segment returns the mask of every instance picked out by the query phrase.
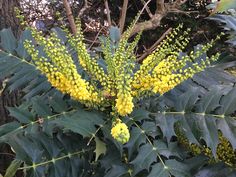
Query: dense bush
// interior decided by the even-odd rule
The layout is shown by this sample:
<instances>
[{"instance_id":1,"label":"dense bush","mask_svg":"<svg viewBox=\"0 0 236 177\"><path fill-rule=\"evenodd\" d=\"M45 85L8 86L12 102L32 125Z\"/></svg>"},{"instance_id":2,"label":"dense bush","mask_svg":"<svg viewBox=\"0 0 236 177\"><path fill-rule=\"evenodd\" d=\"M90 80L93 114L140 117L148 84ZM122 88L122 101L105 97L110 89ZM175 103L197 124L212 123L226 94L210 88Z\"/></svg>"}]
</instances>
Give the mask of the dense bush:
<instances>
[{"instance_id":1,"label":"dense bush","mask_svg":"<svg viewBox=\"0 0 236 177\"><path fill-rule=\"evenodd\" d=\"M128 40L133 28L132 24L120 39L119 29L115 27L110 27L110 37L100 37L102 45L97 49L97 53L86 49L79 22L77 26L78 33L72 36L66 29L52 28L50 35L44 34L32 28L25 30L17 41L10 29L5 29L0 32L1 41L0 60L0 79L7 79L6 89L12 90L21 89L24 93L21 104L8 108L11 116L16 118L15 122L8 123L0 127L0 143L9 144L16 155L15 159L7 170L6 177L14 176L17 170L22 170L26 176L76 177L80 176L117 177L121 176L160 177L173 176L178 177L235 176L236 148L236 122L235 118L236 90L234 86L236 79L223 70L233 64L228 62L228 56L221 55L218 63L219 52L208 57L208 51L222 35L203 45L198 45L190 52L186 52L185 48L188 44L190 30L180 25L174 29L159 45L157 49L139 64L133 52L141 35L137 35L132 42ZM214 16L214 20L223 22L229 20L234 23L226 23L227 30L235 28L235 16ZM234 45L234 34L230 41Z\"/></svg>"}]
</instances>

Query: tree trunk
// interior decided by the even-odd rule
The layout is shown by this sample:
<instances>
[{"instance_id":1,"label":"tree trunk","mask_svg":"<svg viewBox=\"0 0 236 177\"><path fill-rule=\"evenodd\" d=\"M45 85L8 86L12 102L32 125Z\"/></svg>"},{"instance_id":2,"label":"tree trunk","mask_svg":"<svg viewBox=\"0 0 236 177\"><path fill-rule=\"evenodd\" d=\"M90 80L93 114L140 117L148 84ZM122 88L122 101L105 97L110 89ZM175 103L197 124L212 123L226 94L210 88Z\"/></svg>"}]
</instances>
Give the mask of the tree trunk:
<instances>
[{"instance_id":1,"label":"tree trunk","mask_svg":"<svg viewBox=\"0 0 236 177\"><path fill-rule=\"evenodd\" d=\"M0 31L4 28L11 28L16 37L18 37L19 36L21 31L18 19L16 18L15 11L14 12L15 7L20 7L19 0L0 0ZM9 115L9 114L6 108L7 107L16 106L19 101L19 92L17 91L10 93L7 91L3 90L3 92L1 92L3 88L2 80L1 82L0 80L0 125L2 125L13 120ZM7 145L0 145L0 154L1 152L0 159L0 174L4 174L7 167L13 159L15 155L11 156L10 154L13 154L10 149ZM20 176L19 174L16 176Z\"/></svg>"},{"instance_id":2,"label":"tree trunk","mask_svg":"<svg viewBox=\"0 0 236 177\"><path fill-rule=\"evenodd\" d=\"M19 36L21 31L19 23L19 21L16 17L14 8L20 8L19 0L0 0L0 30L2 30L4 28L8 28L10 27L17 38ZM8 113L6 109L7 106L12 106L16 105L18 101L17 98L18 93L16 92L9 94L9 92L3 91L2 93L0 92L0 125L10 121L9 118ZM2 89L2 82L0 82L0 90Z\"/></svg>"},{"instance_id":3,"label":"tree trunk","mask_svg":"<svg viewBox=\"0 0 236 177\"><path fill-rule=\"evenodd\" d=\"M18 36L19 35L21 30L20 29L19 21L16 17L15 12L15 7L20 8L20 5L19 0L0 0L0 30L4 28L9 28L10 26L16 36Z\"/></svg>"}]
</instances>

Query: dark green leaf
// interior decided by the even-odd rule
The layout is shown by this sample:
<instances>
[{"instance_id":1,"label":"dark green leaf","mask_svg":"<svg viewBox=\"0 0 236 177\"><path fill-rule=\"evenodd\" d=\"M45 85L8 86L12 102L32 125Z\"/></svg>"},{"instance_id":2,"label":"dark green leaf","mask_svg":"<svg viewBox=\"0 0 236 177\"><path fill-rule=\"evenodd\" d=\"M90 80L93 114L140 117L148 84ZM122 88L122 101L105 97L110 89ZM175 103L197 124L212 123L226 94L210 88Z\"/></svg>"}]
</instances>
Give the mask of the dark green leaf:
<instances>
[{"instance_id":1,"label":"dark green leaf","mask_svg":"<svg viewBox=\"0 0 236 177\"><path fill-rule=\"evenodd\" d=\"M220 103L222 106L223 107L219 110L219 114L224 115L229 115L233 113L234 113L234 112L236 109L236 88L233 88L228 94L223 97Z\"/></svg>"},{"instance_id":2,"label":"dark green leaf","mask_svg":"<svg viewBox=\"0 0 236 177\"><path fill-rule=\"evenodd\" d=\"M14 53L15 48L16 50L17 43L16 38L14 36L14 34L13 34L11 29L9 27L8 29L4 29L0 31L0 36L1 42L0 44L3 49L9 52Z\"/></svg>"},{"instance_id":3,"label":"dark green leaf","mask_svg":"<svg viewBox=\"0 0 236 177\"><path fill-rule=\"evenodd\" d=\"M137 151L138 151L140 145L146 141L145 134L143 133L142 132L139 128L134 127L134 129L133 127L131 131L130 134L131 132L131 137L129 141L125 146L128 150L128 158L130 159L134 152Z\"/></svg>"},{"instance_id":4,"label":"dark green leaf","mask_svg":"<svg viewBox=\"0 0 236 177\"><path fill-rule=\"evenodd\" d=\"M31 32L30 30L27 30L23 31L20 38L18 42L18 45L16 49L17 54L21 57L26 59L27 57L28 59L29 55L26 50L24 46L24 42L27 40L32 41L33 39L32 34L31 36Z\"/></svg>"},{"instance_id":5,"label":"dark green leaf","mask_svg":"<svg viewBox=\"0 0 236 177\"><path fill-rule=\"evenodd\" d=\"M128 168L125 166L121 166L113 165L112 167L104 177L119 177L123 175L128 173Z\"/></svg>"},{"instance_id":6,"label":"dark green leaf","mask_svg":"<svg viewBox=\"0 0 236 177\"><path fill-rule=\"evenodd\" d=\"M20 108L12 107L7 109L9 110L11 116L12 116L18 120L22 123L31 123L31 121L34 121L34 115L30 112L28 110L24 110L19 107Z\"/></svg>"},{"instance_id":7,"label":"dark green leaf","mask_svg":"<svg viewBox=\"0 0 236 177\"><path fill-rule=\"evenodd\" d=\"M150 173L147 177L168 177L170 176L169 173L164 167L161 163L157 163L153 165L152 168L151 172Z\"/></svg>"},{"instance_id":8,"label":"dark green leaf","mask_svg":"<svg viewBox=\"0 0 236 177\"><path fill-rule=\"evenodd\" d=\"M232 118L228 117L226 117L223 119L218 120L217 125L218 127L226 138L229 140L234 149L236 149L236 120Z\"/></svg>"},{"instance_id":9,"label":"dark green leaf","mask_svg":"<svg viewBox=\"0 0 236 177\"><path fill-rule=\"evenodd\" d=\"M157 125L161 130L163 134L164 137L167 138L168 143L170 141L172 137L176 135L174 130L174 126L175 124L179 119L179 117L173 114L163 113L157 113L155 118Z\"/></svg>"},{"instance_id":10,"label":"dark green leaf","mask_svg":"<svg viewBox=\"0 0 236 177\"><path fill-rule=\"evenodd\" d=\"M235 177L236 175L236 170L225 165L226 164L221 163L217 163L217 164L210 165L201 169L198 173L193 176L195 177Z\"/></svg>"},{"instance_id":11,"label":"dark green leaf","mask_svg":"<svg viewBox=\"0 0 236 177\"><path fill-rule=\"evenodd\" d=\"M130 162L130 163L134 165L134 170L133 175L134 175L141 171L145 169L149 171L150 165L154 162L156 162L157 158L157 151L153 146L149 144L144 144L146 145L141 146L139 150L138 154L134 160Z\"/></svg>"},{"instance_id":12,"label":"dark green leaf","mask_svg":"<svg viewBox=\"0 0 236 177\"><path fill-rule=\"evenodd\" d=\"M85 137L90 137L94 135L97 129L95 126L97 125L101 125L105 122L103 121L104 115L97 112L93 112L85 111L82 109L70 116L65 115L53 121L53 123L55 123L60 126L64 127L65 130L70 130L76 133L78 133Z\"/></svg>"},{"instance_id":13,"label":"dark green leaf","mask_svg":"<svg viewBox=\"0 0 236 177\"><path fill-rule=\"evenodd\" d=\"M113 41L111 42L115 42L114 43L119 41L120 39L120 29L118 27L112 26L111 26L109 30L111 40Z\"/></svg>"}]
</instances>

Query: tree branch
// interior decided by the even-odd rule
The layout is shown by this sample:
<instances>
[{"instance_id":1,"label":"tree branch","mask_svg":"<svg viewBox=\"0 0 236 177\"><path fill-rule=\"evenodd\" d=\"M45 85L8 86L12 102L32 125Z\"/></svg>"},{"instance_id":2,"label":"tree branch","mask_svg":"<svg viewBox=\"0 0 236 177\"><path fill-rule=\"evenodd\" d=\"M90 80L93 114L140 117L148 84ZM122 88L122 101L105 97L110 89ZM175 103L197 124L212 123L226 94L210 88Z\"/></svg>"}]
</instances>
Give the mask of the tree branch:
<instances>
[{"instance_id":1,"label":"tree branch","mask_svg":"<svg viewBox=\"0 0 236 177\"><path fill-rule=\"evenodd\" d=\"M150 10L148 6L146 6L145 9L151 19L153 16L153 15ZM143 0L141 0L144 6L145 4L147 3Z\"/></svg>"},{"instance_id":2,"label":"tree branch","mask_svg":"<svg viewBox=\"0 0 236 177\"><path fill-rule=\"evenodd\" d=\"M154 51L159 44L166 36L167 35L171 32L172 28L170 28L163 34L162 35L150 48L137 59L137 63L138 61L139 63L143 61L146 57Z\"/></svg>"},{"instance_id":3,"label":"tree branch","mask_svg":"<svg viewBox=\"0 0 236 177\"><path fill-rule=\"evenodd\" d=\"M65 8L67 17L69 22L70 26L71 29L73 34L76 34L77 32L76 26L75 23L71 9L69 4L67 0L63 0L63 4Z\"/></svg>"},{"instance_id":4,"label":"tree branch","mask_svg":"<svg viewBox=\"0 0 236 177\"><path fill-rule=\"evenodd\" d=\"M149 18L151 19L143 22L137 23L134 27L132 32L131 35L132 36L137 33L143 30L147 30L154 29L160 25L161 19L165 16L162 14L156 14L151 18Z\"/></svg>"},{"instance_id":5,"label":"tree branch","mask_svg":"<svg viewBox=\"0 0 236 177\"><path fill-rule=\"evenodd\" d=\"M180 8L182 4L183 4L188 0L177 0L173 3L164 3L164 0L156 0L156 5L157 5L155 14L148 20L143 22L138 23L135 25L131 34L131 36L141 31L153 29L157 28L160 24L161 20L169 13L174 12L178 13L182 13L183 12L178 9Z\"/></svg>"},{"instance_id":6,"label":"tree branch","mask_svg":"<svg viewBox=\"0 0 236 177\"><path fill-rule=\"evenodd\" d=\"M159 13L160 14L165 12L165 5L164 0L156 0L156 14Z\"/></svg>"},{"instance_id":7,"label":"tree branch","mask_svg":"<svg viewBox=\"0 0 236 177\"><path fill-rule=\"evenodd\" d=\"M80 11L78 15L78 17L81 17L87 8L89 8L88 1L86 0L84 0L84 5Z\"/></svg>"},{"instance_id":8,"label":"tree branch","mask_svg":"<svg viewBox=\"0 0 236 177\"><path fill-rule=\"evenodd\" d=\"M121 35L124 29L125 22L127 9L128 5L128 0L124 0L122 10L120 20L119 22L120 30Z\"/></svg>"},{"instance_id":9,"label":"tree branch","mask_svg":"<svg viewBox=\"0 0 236 177\"><path fill-rule=\"evenodd\" d=\"M109 28L111 26L112 22L111 23L110 11L109 7L108 2L109 1L105 0L105 6L107 13L107 17Z\"/></svg>"}]
</instances>

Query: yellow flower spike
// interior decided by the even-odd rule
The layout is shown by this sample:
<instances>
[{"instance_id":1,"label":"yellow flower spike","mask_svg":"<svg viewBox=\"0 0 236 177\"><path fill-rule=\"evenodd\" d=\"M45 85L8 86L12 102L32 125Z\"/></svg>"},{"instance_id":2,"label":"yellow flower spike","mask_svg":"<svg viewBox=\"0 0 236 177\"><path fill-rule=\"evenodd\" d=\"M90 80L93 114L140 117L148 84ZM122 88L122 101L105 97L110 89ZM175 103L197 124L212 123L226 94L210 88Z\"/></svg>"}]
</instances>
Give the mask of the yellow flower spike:
<instances>
[{"instance_id":1,"label":"yellow flower spike","mask_svg":"<svg viewBox=\"0 0 236 177\"><path fill-rule=\"evenodd\" d=\"M118 93L118 98L116 100L116 104L117 112L120 113L118 114L122 116L126 116L126 115L131 113L133 110L134 105L133 103L133 99L130 93L125 94L121 93Z\"/></svg>"},{"instance_id":2,"label":"yellow flower spike","mask_svg":"<svg viewBox=\"0 0 236 177\"><path fill-rule=\"evenodd\" d=\"M111 134L114 139L123 144L127 143L129 141L130 137L129 129L128 128L126 124L125 123L121 123L123 122L119 119L117 119L114 125L111 130Z\"/></svg>"},{"instance_id":3,"label":"yellow flower spike","mask_svg":"<svg viewBox=\"0 0 236 177\"><path fill-rule=\"evenodd\" d=\"M25 46L28 52L32 57L33 60L38 69L47 77L49 82L56 88L63 93L69 94L73 99L78 100L84 102L100 103L101 99L98 96L98 92L94 89L92 87L88 82L81 78L80 74L78 73L75 65L73 60L68 52L65 47L66 46L61 45L60 40L56 38L55 34L52 34L47 40L39 35L35 30L34 35L37 40L40 44L44 46L44 50L47 55L50 59L42 57L38 57L38 51L34 49L34 46L28 41L25 42ZM54 45L54 49L52 45Z\"/></svg>"}]
</instances>

